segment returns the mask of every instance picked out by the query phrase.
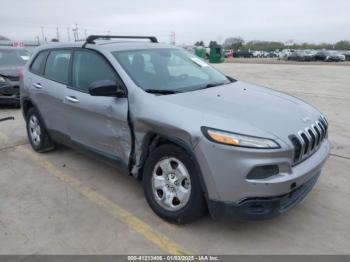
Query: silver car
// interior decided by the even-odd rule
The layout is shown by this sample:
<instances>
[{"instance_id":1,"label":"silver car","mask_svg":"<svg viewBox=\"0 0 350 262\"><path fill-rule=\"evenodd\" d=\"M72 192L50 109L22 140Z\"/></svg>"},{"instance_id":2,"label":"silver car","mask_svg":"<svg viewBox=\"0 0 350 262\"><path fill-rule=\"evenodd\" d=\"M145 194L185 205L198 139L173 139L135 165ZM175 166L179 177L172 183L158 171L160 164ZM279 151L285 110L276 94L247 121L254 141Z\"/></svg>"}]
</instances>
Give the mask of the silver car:
<instances>
[{"instance_id":1,"label":"silver car","mask_svg":"<svg viewBox=\"0 0 350 262\"><path fill-rule=\"evenodd\" d=\"M285 212L301 201L316 183L330 150L330 145L327 138L328 122L317 109L298 99L271 89L238 81L216 70L204 61L180 48L158 43L156 37L126 37L130 39L143 38L151 41L95 41L100 38L124 38L115 36L90 36L85 43L55 44L39 47L24 70L20 88L22 109L27 125L28 139L36 152L46 152L61 143L82 151L91 153L118 166L119 170L142 180L146 199L154 212L164 219L172 222L185 223L200 218L208 209L212 217L230 216L247 219L271 218Z\"/></svg>"}]
</instances>

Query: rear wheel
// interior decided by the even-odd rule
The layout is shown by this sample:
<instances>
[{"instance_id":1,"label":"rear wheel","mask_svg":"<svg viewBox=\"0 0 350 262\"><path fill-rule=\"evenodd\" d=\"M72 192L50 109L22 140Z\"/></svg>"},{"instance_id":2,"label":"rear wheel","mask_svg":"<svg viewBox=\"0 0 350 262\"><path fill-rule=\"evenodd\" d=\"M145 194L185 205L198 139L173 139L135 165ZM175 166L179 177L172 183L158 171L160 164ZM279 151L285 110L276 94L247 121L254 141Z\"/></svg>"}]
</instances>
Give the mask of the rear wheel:
<instances>
[{"instance_id":1,"label":"rear wheel","mask_svg":"<svg viewBox=\"0 0 350 262\"><path fill-rule=\"evenodd\" d=\"M205 203L202 190L198 176L199 175L194 164L192 157L179 147L172 145L162 145L153 151L148 158L145 164L143 179L144 190L147 201L156 214L169 222L184 223L192 221L197 219L203 215L205 208Z\"/></svg>"},{"instance_id":2,"label":"rear wheel","mask_svg":"<svg viewBox=\"0 0 350 262\"><path fill-rule=\"evenodd\" d=\"M33 149L38 152L46 152L54 149L54 144L52 140L51 140L39 115L35 109L34 108L30 108L27 113L26 123L27 129L27 133L29 141Z\"/></svg>"}]
</instances>

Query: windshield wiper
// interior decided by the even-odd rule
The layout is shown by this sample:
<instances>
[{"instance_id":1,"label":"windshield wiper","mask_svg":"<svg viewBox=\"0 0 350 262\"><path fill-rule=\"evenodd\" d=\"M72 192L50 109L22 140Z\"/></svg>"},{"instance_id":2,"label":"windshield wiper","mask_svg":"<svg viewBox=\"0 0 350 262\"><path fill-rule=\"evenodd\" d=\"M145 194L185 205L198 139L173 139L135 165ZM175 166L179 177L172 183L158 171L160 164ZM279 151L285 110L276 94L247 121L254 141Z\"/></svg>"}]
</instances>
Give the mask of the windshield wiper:
<instances>
[{"instance_id":1,"label":"windshield wiper","mask_svg":"<svg viewBox=\"0 0 350 262\"><path fill-rule=\"evenodd\" d=\"M211 82L213 83L209 83L198 89L205 89L218 86L223 85L229 84L230 83L222 82Z\"/></svg>"},{"instance_id":2,"label":"windshield wiper","mask_svg":"<svg viewBox=\"0 0 350 262\"><path fill-rule=\"evenodd\" d=\"M167 90L151 89L145 89L144 91L149 93L156 94L162 94L166 95L169 94L173 94L180 93L179 91L171 90Z\"/></svg>"}]
</instances>

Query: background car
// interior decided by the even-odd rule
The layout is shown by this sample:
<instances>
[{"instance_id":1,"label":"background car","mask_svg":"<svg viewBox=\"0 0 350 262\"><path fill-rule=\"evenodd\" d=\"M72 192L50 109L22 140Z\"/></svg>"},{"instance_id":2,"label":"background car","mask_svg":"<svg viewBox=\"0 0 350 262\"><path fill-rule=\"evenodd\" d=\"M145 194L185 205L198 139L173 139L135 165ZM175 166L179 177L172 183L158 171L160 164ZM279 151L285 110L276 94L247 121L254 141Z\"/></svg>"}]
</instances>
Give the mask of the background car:
<instances>
[{"instance_id":1,"label":"background car","mask_svg":"<svg viewBox=\"0 0 350 262\"><path fill-rule=\"evenodd\" d=\"M30 57L30 53L24 49L19 48L5 47L0 47L0 104L6 104L19 106L19 75L22 68Z\"/></svg>"},{"instance_id":2,"label":"background car","mask_svg":"<svg viewBox=\"0 0 350 262\"><path fill-rule=\"evenodd\" d=\"M253 56L253 57L258 58L262 57L263 55L262 51L254 51L252 52Z\"/></svg>"},{"instance_id":3,"label":"background car","mask_svg":"<svg viewBox=\"0 0 350 262\"><path fill-rule=\"evenodd\" d=\"M301 56L302 60L300 61L313 61L315 60L315 56L316 52L313 50L302 50L301 52L302 54L302 58Z\"/></svg>"},{"instance_id":4,"label":"background car","mask_svg":"<svg viewBox=\"0 0 350 262\"><path fill-rule=\"evenodd\" d=\"M224 52L225 58L232 57L233 57L233 50L225 50Z\"/></svg>"},{"instance_id":5,"label":"background car","mask_svg":"<svg viewBox=\"0 0 350 262\"><path fill-rule=\"evenodd\" d=\"M288 49L283 49L280 53L279 51L278 58L280 60L287 59L291 54L292 52L293 54L294 50Z\"/></svg>"},{"instance_id":6,"label":"background car","mask_svg":"<svg viewBox=\"0 0 350 262\"><path fill-rule=\"evenodd\" d=\"M291 53L287 55L286 59L288 60L295 61L301 61L303 56L303 53L299 50L295 50L297 51L291 52Z\"/></svg>"},{"instance_id":7,"label":"background car","mask_svg":"<svg viewBox=\"0 0 350 262\"><path fill-rule=\"evenodd\" d=\"M238 51L234 53L234 57L243 58L250 58L254 57L253 52L249 51Z\"/></svg>"},{"instance_id":8,"label":"background car","mask_svg":"<svg viewBox=\"0 0 350 262\"><path fill-rule=\"evenodd\" d=\"M345 56L337 51L333 51L323 50L321 51L320 51L315 55L315 59L319 61L334 62L346 61L345 60Z\"/></svg>"},{"instance_id":9,"label":"background car","mask_svg":"<svg viewBox=\"0 0 350 262\"><path fill-rule=\"evenodd\" d=\"M343 51L341 52L345 57L345 61L350 61L350 51Z\"/></svg>"},{"instance_id":10,"label":"background car","mask_svg":"<svg viewBox=\"0 0 350 262\"><path fill-rule=\"evenodd\" d=\"M278 57L279 53L280 52L274 51L269 51L271 52L267 52L267 57L274 58Z\"/></svg>"},{"instance_id":11,"label":"background car","mask_svg":"<svg viewBox=\"0 0 350 262\"><path fill-rule=\"evenodd\" d=\"M315 52L314 52L311 50L296 50L293 52L289 54L291 55L288 55L287 60L302 61L314 61L315 59Z\"/></svg>"}]
</instances>

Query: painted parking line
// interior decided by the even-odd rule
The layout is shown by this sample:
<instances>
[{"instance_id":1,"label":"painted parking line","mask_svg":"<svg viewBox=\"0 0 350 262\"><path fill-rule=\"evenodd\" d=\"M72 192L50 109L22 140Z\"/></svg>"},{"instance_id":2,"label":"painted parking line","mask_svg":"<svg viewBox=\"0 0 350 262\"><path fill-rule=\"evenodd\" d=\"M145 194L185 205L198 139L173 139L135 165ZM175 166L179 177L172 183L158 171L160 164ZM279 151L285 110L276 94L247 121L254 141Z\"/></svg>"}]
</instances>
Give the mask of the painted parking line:
<instances>
[{"instance_id":1,"label":"painted parking line","mask_svg":"<svg viewBox=\"0 0 350 262\"><path fill-rule=\"evenodd\" d=\"M27 155L39 166L45 169L51 174L61 181L67 184L76 191L85 197L91 202L103 209L107 213L108 213L155 245L167 253L174 255L188 255L190 252L173 241L163 234L155 230L149 225L126 210L89 187L84 185L78 180L64 173L57 168L50 162L44 159L38 154L29 149L25 145L20 145L14 148L16 150ZM0 138L8 138L5 134L0 133Z\"/></svg>"}]
</instances>

